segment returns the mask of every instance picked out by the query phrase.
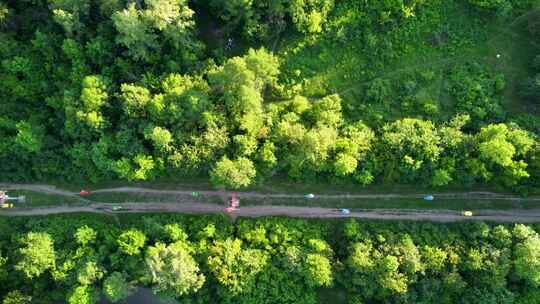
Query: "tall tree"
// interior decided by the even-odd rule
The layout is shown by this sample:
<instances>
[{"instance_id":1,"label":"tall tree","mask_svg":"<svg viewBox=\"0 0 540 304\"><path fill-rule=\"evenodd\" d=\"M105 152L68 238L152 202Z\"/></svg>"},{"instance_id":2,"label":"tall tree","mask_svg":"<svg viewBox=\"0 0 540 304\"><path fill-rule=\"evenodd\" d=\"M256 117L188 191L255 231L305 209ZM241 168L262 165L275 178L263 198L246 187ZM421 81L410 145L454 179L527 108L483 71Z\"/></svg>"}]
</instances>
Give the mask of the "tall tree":
<instances>
[{"instance_id":1,"label":"tall tree","mask_svg":"<svg viewBox=\"0 0 540 304\"><path fill-rule=\"evenodd\" d=\"M235 160L230 160L225 156L218 162L217 162L214 168L210 173L210 178L213 185L217 187L224 187L230 189L237 189L249 186L256 175L256 170L251 160L241 157Z\"/></svg>"},{"instance_id":2,"label":"tall tree","mask_svg":"<svg viewBox=\"0 0 540 304\"><path fill-rule=\"evenodd\" d=\"M205 276L201 273L198 265L192 256L193 248L186 242L179 241L168 245L162 243L158 243L148 248L146 256L146 265L148 280L152 284L152 288L155 293L166 297L175 298L196 292L201 288L205 281Z\"/></svg>"},{"instance_id":3,"label":"tall tree","mask_svg":"<svg viewBox=\"0 0 540 304\"><path fill-rule=\"evenodd\" d=\"M30 232L20 239L21 246L18 251L20 255L19 262L15 265L15 269L24 273L27 278L32 279L40 276L48 270L52 270L55 266L55 262L56 254L54 248L54 243L52 238L48 233L40 232Z\"/></svg>"}]
</instances>

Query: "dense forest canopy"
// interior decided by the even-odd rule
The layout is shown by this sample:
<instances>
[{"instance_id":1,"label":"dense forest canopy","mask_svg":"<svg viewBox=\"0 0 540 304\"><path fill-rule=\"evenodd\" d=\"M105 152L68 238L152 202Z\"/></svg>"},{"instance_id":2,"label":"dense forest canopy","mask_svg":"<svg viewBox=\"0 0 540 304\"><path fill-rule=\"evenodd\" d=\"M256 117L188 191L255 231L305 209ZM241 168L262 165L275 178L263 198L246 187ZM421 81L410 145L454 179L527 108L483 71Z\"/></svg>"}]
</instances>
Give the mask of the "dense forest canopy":
<instances>
[{"instance_id":1,"label":"dense forest canopy","mask_svg":"<svg viewBox=\"0 0 540 304\"><path fill-rule=\"evenodd\" d=\"M444 304L513 303L525 304L540 303L540 237L537 226L517 225L490 225L478 222L465 222L457 224L442 224L403 222L320 221L278 218L242 219L233 224L223 216L121 215L116 222L110 217L91 215L73 215L27 218L0 219L0 297L4 304L52 303L56 300L66 300L68 304L95 303L100 297L116 303L134 293L136 287L145 286L164 299L175 299L182 303L278 303L303 304L326 303L440 303Z\"/></svg>"},{"instance_id":2,"label":"dense forest canopy","mask_svg":"<svg viewBox=\"0 0 540 304\"><path fill-rule=\"evenodd\" d=\"M119 179L133 181L182 176L205 175L217 186L235 189L255 184L277 175L300 181L354 182L363 185L374 183L420 183L433 186L490 184L527 193L540 182L540 156L538 107L540 100L540 18L530 0L370 1L300 0L287 1L83 0L1 0L0 5L0 139L0 166L5 180L61 179L70 181ZM450 60L444 58L459 55L480 43L493 43L486 23L504 26L516 25L522 33L515 41L530 41L531 51L522 57L528 68L511 80L484 56ZM439 56L443 59L418 69L397 66L412 56ZM527 113L512 108L514 100L528 108Z\"/></svg>"}]
</instances>

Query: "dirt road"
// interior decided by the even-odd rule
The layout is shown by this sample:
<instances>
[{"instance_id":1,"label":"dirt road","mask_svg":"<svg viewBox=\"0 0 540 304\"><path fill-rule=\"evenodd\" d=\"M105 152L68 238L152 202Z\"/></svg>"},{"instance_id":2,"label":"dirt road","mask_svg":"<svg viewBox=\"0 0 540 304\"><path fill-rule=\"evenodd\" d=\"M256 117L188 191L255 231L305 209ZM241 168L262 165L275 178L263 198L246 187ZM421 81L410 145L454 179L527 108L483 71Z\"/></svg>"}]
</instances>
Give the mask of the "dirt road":
<instances>
[{"instance_id":1,"label":"dirt road","mask_svg":"<svg viewBox=\"0 0 540 304\"><path fill-rule=\"evenodd\" d=\"M285 216L304 218L343 218L348 217L366 219L401 220L420 220L442 222L473 220L501 222L540 222L540 209L503 211L497 210L487 210L477 211L473 217L463 217L459 211L447 210L370 209L366 210L356 210L348 215L342 215L337 209L316 207L270 206L258 206L256 207L243 207L230 214L233 218L238 217ZM120 213L174 212L192 214L212 214L225 212L223 206L192 201L156 203L123 203L121 211L112 211L113 204L92 202L79 197L77 193L64 190L48 185L8 184L0 184L0 189L15 190L26 190L69 197L76 197L87 204L83 206L59 206L40 208L13 209L0 211L0 215L15 216L47 215L52 214L90 212L107 214ZM522 200L522 198L508 195L485 192L467 192L465 193L444 193L434 194L438 197L482 199ZM161 190L141 188L122 187L108 189L94 190L93 193L108 192L126 193L190 195L192 191L180 190ZM409 194L405 195L399 194L338 194L336 195L317 195L318 198L413 198L423 197L421 195ZM241 192L239 197L248 197L297 198L304 196L293 194L268 194L252 192ZM216 191L198 191L203 195L220 195L224 192ZM540 198L526 199L529 200L540 201Z\"/></svg>"},{"instance_id":2,"label":"dirt road","mask_svg":"<svg viewBox=\"0 0 540 304\"><path fill-rule=\"evenodd\" d=\"M495 200L520 201L540 201L540 197L530 198L524 198L514 195L485 192L475 191L477 192L454 192L432 193L436 198L453 199ZM65 190L59 189L55 186L49 185L25 184L12 184L0 183L0 189L11 190L27 190L42 193L74 197L82 201L92 202L79 196L77 192L72 192ZM165 190L135 187L116 187L118 188L94 189L91 193L119 193L150 194L183 195L188 196L192 194L193 190ZM394 198L398 199L409 198L422 198L425 194L410 194L391 193L387 194L333 194L329 195L321 194L317 194L315 198L322 199L389 199ZM239 198L272 198L276 199L283 198L283 199L304 198L303 194L289 194L285 193L281 194L253 192L237 192ZM221 196L227 192L217 191L197 191L200 195L207 196Z\"/></svg>"},{"instance_id":3,"label":"dirt road","mask_svg":"<svg viewBox=\"0 0 540 304\"><path fill-rule=\"evenodd\" d=\"M261 207L243 207L229 214L234 218L239 217L284 216L303 218L345 218L349 217L362 219L397 220L418 220L440 222L467 221L468 220L502 222L540 222L540 210L514 211L482 210L477 212L473 217L463 217L459 211L445 210L428 211L420 210L410 210L404 209L396 210L378 209L360 210L352 212L348 215L342 215L337 209L313 207L269 206ZM121 211L112 211L113 204L92 203L86 206L64 206L40 208L1 210L0 215L9 216L30 216L69 213L80 213L84 212L110 214L117 213L137 213L166 212L193 214L215 214L224 212L224 207L215 204L195 203L123 203Z\"/></svg>"}]
</instances>

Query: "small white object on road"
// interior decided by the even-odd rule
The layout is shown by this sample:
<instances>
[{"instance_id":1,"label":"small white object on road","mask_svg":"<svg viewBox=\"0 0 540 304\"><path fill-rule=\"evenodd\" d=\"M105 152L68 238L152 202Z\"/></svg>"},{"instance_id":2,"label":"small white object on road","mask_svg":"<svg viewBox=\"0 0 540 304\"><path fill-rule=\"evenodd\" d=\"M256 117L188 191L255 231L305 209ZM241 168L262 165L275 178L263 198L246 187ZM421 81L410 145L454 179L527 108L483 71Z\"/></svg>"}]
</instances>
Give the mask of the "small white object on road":
<instances>
[{"instance_id":1,"label":"small white object on road","mask_svg":"<svg viewBox=\"0 0 540 304\"><path fill-rule=\"evenodd\" d=\"M310 194L306 194L305 197L305 198L310 199L312 199L316 196L312 193L308 193Z\"/></svg>"}]
</instances>

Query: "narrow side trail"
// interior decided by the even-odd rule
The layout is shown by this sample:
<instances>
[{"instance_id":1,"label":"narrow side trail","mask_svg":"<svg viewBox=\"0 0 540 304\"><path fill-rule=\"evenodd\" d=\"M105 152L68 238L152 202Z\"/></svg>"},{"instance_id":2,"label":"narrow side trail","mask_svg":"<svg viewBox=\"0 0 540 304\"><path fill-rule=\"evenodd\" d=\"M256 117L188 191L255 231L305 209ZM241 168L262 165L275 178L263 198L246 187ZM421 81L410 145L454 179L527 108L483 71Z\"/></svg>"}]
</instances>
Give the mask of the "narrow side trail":
<instances>
[{"instance_id":1,"label":"narrow side trail","mask_svg":"<svg viewBox=\"0 0 540 304\"><path fill-rule=\"evenodd\" d=\"M439 198L454 199L496 200L525 201L540 201L540 198L524 198L512 195L494 193L492 192L455 192L431 193ZM397 193L379 194L318 194L315 196L319 199L364 199L417 198L423 198L425 194L401 194ZM91 191L94 193L124 193L147 194L158 194L181 195L191 195L192 191L182 190L163 190L135 187L120 187L118 188L100 189ZM237 192L239 197L252 198L305 198L302 194L271 193L249 192ZM210 196L214 196L223 195L224 191L198 191L201 195Z\"/></svg>"},{"instance_id":2,"label":"narrow side trail","mask_svg":"<svg viewBox=\"0 0 540 304\"><path fill-rule=\"evenodd\" d=\"M471 192L454 192L430 193L438 198L451 199L497 200L516 201L536 201L540 202L540 197L523 198L518 196L484 191L473 191ZM91 203L92 201L80 197L78 193L60 189L53 185L31 184L22 184L0 183L0 189L11 190L24 190L76 198L81 201ZM92 193L121 193L167 195L184 195L188 196L192 194L194 190L166 190L137 187L118 187L92 190ZM374 194L354 194L344 193L342 194L316 194L317 199L389 199L394 198L398 199L411 198L423 198L425 194L404 194L396 193ZM251 192L236 192L240 198L272 198L277 199L281 198L286 199L304 198L303 194L273 193ZM221 196L227 192L216 190L210 191L196 191L203 196Z\"/></svg>"}]
</instances>

